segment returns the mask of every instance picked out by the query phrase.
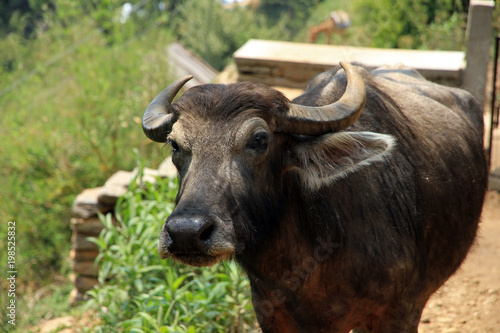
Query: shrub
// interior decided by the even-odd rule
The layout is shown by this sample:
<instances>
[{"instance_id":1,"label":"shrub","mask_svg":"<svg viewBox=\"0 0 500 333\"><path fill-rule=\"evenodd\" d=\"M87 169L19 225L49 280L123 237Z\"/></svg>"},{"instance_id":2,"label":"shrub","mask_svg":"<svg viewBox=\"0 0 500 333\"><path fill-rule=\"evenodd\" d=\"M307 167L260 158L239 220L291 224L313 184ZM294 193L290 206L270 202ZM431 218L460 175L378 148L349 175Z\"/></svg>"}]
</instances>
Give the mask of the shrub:
<instances>
[{"instance_id":1,"label":"shrub","mask_svg":"<svg viewBox=\"0 0 500 333\"><path fill-rule=\"evenodd\" d=\"M100 269L99 280L101 285L88 293L92 296L88 304L99 312L102 322L96 327L92 328L92 332L115 332L116 330L128 332L244 332L254 325L255 319L250 300L249 283L235 263L220 264L214 268L194 268L174 263L170 260L161 260L157 253L158 239L163 222L173 209L177 184L173 179L160 180L154 185L149 184L132 189L121 198L116 207L117 222L113 224L110 215L102 216L102 220L106 227L98 238L94 239L101 252L98 258Z\"/></svg>"},{"instance_id":2,"label":"shrub","mask_svg":"<svg viewBox=\"0 0 500 333\"><path fill-rule=\"evenodd\" d=\"M19 290L26 291L25 285L34 291L49 282L55 274L69 272L68 254L70 247L71 232L69 223L72 203L76 195L84 189L101 185L118 169L129 170L134 167L136 158L131 152L131 147L137 147L154 168L162 161L156 147L143 135L139 117L153 97L170 82L165 47L172 39L166 30L152 30L126 44L105 47L105 38L94 33L93 25L80 24L65 31L60 27L52 29L38 38L24 43L13 36L0 41L0 49L9 49L13 52L0 53L0 63L11 63L14 68L26 68L26 71L0 69L0 103L2 111L2 121L0 125L0 140L2 144L0 160L0 197L9 199L3 201L0 216L2 221L16 220L18 245L16 262L21 273L18 282ZM6 248L6 223L0 223L0 248ZM89 36L85 43L72 44L72 39L80 40L81 35ZM6 263L4 252L0 251L0 259ZM0 286L4 286L5 280L1 279Z\"/></svg>"}]
</instances>

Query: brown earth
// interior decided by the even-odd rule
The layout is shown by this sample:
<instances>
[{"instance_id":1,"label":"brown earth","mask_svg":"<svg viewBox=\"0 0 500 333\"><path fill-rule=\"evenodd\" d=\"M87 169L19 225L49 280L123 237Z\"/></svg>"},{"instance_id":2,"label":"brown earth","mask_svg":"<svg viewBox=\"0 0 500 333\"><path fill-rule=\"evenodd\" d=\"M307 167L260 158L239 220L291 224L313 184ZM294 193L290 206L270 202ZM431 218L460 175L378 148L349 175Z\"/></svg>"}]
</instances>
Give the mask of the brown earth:
<instances>
[{"instance_id":1,"label":"brown earth","mask_svg":"<svg viewBox=\"0 0 500 333\"><path fill-rule=\"evenodd\" d=\"M458 272L453 276L432 296L424 310L419 328L419 333L451 333L500 332L500 193L490 190L487 197L483 212L477 243Z\"/></svg>"}]
</instances>

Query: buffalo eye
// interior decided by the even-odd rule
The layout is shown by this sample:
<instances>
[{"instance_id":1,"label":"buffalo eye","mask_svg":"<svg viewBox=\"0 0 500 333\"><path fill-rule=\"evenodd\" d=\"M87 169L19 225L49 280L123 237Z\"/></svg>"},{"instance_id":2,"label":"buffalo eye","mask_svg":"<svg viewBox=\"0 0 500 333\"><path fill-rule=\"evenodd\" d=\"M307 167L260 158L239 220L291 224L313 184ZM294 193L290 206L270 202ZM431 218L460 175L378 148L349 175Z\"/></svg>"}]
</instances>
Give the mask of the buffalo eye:
<instances>
[{"instance_id":1,"label":"buffalo eye","mask_svg":"<svg viewBox=\"0 0 500 333\"><path fill-rule=\"evenodd\" d=\"M173 151L173 153L176 153L180 151L180 148L176 141L170 139L167 141L171 144Z\"/></svg>"},{"instance_id":2,"label":"buffalo eye","mask_svg":"<svg viewBox=\"0 0 500 333\"><path fill-rule=\"evenodd\" d=\"M254 133L247 143L246 148L254 150L260 152L266 151L268 147L269 135L267 132L261 132L263 131L255 133Z\"/></svg>"}]
</instances>

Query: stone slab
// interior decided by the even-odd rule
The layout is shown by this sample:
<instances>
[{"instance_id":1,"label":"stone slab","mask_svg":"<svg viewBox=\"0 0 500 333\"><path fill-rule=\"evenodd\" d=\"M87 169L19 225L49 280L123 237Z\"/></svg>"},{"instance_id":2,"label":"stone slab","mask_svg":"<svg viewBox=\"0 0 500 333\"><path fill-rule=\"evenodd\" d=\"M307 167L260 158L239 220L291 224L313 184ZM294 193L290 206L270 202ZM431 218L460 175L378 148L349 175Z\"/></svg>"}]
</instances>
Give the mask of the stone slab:
<instances>
[{"instance_id":1,"label":"stone slab","mask_svg":"<svg viewBox=\"0 0 500 333\"><path fill-rule=\"evenodd\" d=\"M71 218L71 226L77 233L86 235L91 236L98 236L100 232L105 228L101 221L98 217L92 217L88 219L78 218Z\"/></svg>"},{"instance_id":2,"label":"stone slab","mask_svg":"<svg viewBox=\"0 0 500 333\"><path fill-rule=\"evenodd\" d=\"M99 268L100 267L95 265L94 261L73 261L72 265L72 272L80 274L86 276L93 277L97 278L98 276Z\"/></svg>"},{"instance_id":3,"label":"stone slab","mask_svg":"<svg viewBox=\"0 0 500 333\"><path fill-rule=\"evenodd\" d=\"M74 260L75 261L95 261L96 257L100 254L98 250L81 250L71 249L70 252L70 259Z\"/></svg>"},{"instance_id":4,"label":"stone slab","mask_svg":"<svg viewBox=\"0 0 500 333\"><path fill-rule=\"evenodd\" d=\"M81 275L71 274L70 279L70 281L72 281L74 285L80 292L84 293L92 289L99 284L98 279L94 277L86 276Z\"/></svg>"},{"instance_id":5,"label":"stone slab","mask_svg":"<svg viewBox=\"0 0 500 333\"><path fill-rule=\"evenodd\" d=\"M127 191L127 187L119 185L115 185L111 184L110 185L106 185L100 189L99 193L98 194L98 200L100 204L110 206L114 206L120 197L124 195Z\"/></svg>"},{"instance_id":6,"label":"stone slab","mask_svg":"<svg viewBox=\"0 0 500 333\"><path fill-rule=\"evenodd\" d=\"M99 251L99 249L97 245L89 240L87 235L79 233L75 231L74 230L72 237L72 249L76 250L77 251Z\"/></svg>"},{"instance_id":7,"label":"stone slab","mask_svg":"<svg viewBox=\"0 0 500 333\"><path fill-rule=\"evenodd\" d=\"M135 173L133 172L120 170L115 173L105 182L105 186L117 186L128 187L128 186L132 181L135 176Z\"/></svg>"},{"instance_id":8,"label":"stone slab","mask_svg":"<svg viewBox=\"0 0 500 333\"><path fill-rule=\"evenodd\" d=\"M86 189L79 194L74 201L72 209L74 216L84 218L88 218L94 216L96 216L98 212L106 213L112 210L114 206L105 205L99 202L98 198L102 187L98 187L96 188Z\"/></svg>"},{"instance_id":9,"label":"stone slab","mask_svg":"<svg viewBox=\"0 0 500 333\"><path fill-rule=\"evenodd\" d=\"M118 171L109 178L104 185L97 190L97 203L103 206L114 206L119 198L125 194L130 184L135 179L138 186L141 182L155 183L157 178L169 176L172 174L171 166L167 164L162 167L164 169L159 170L148 168L144 168L143 171L142 179L136 179L138 172L138 168L136 168L132 171Z\"/></svg>"},{"instance_id":10,"label":"stone slab","mask_svg":"<svg viewBox=\"0 0 500 333\"><path fill-rule=\"evenodd\" d=\"M390 49L381 49L326 45L260 40L251 39L233 54L239 73L239 81L247 80L277 86L296 88L305 88L308 82L316 75L336 65L341 61L360 62L370 67L375 68L386 65L402 64L416 69L426 78L433 81L459 86L461 82L461 78L465 63L465 52L447 51L437 51Z\"/></svg>"}]
</instances>

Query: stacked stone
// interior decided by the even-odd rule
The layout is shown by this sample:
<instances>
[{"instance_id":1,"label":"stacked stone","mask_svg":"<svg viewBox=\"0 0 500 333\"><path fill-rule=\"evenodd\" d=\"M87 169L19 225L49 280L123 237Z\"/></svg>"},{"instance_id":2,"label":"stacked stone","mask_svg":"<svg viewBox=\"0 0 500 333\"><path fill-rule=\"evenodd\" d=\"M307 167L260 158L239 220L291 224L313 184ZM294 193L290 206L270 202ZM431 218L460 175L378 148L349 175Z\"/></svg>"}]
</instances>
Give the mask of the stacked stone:
<instances>
[{"instance_id":1,"label":"stacked stone","mask_svg":"<svg viewBox=\"0 0 500 333\"><path fill-rule=\"evenodd\" d=\"M84 190L76 198L73 205L73 213L74 217L71 220L71 226L73 231L72 238L72 248L70 252L70 257L72 261L72 272L70 278L74 284L74 288L71 293L69 301L73 304L86 299L85 293L98 284L98 273L99 267L96 265L95 260L99 253L99 247L88 239L90 237L97 237L104 228L104 227L98 216L99 213L112 215L112 220L115 221L114 214L114 209L117 201L127 190L130 183L136 178L138 170L136 169L130 172L126 171L118 171L107 180L103 186ZM157 170L145 168L143 172L142 182L154 183L158 177L166 177L175 176L176 170L169 158Z\"/></svg>"}]
</instances>

